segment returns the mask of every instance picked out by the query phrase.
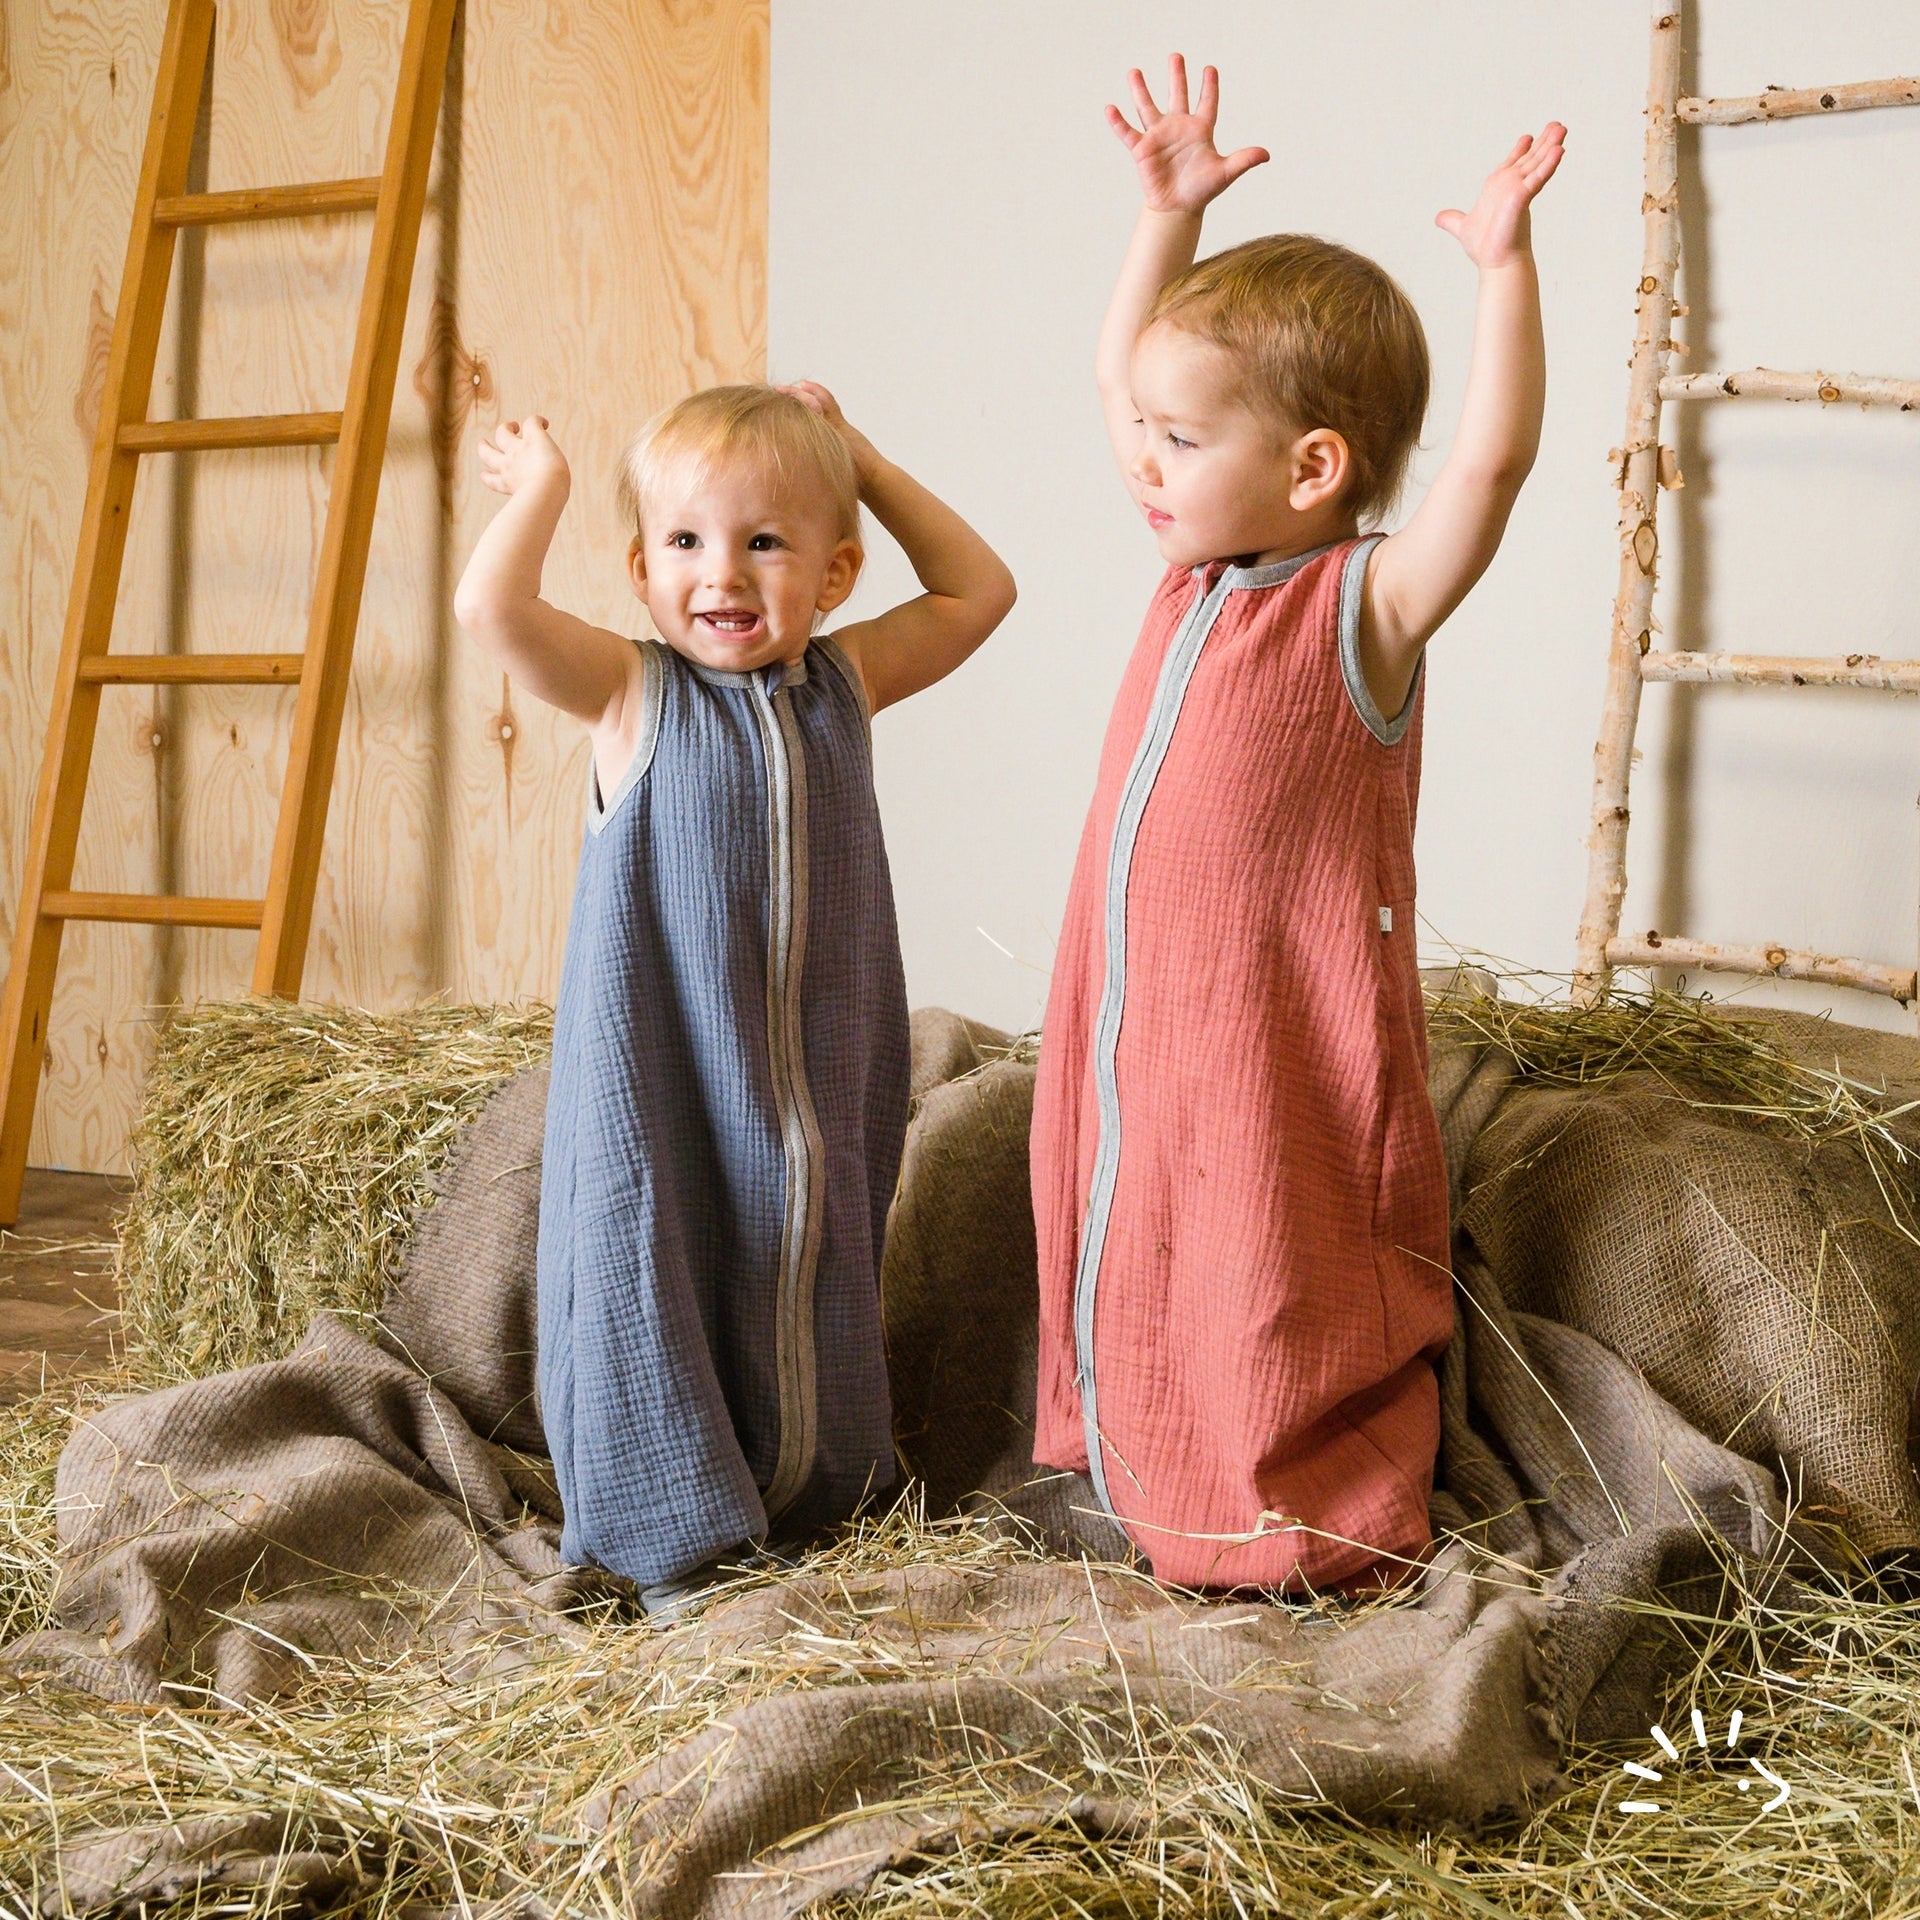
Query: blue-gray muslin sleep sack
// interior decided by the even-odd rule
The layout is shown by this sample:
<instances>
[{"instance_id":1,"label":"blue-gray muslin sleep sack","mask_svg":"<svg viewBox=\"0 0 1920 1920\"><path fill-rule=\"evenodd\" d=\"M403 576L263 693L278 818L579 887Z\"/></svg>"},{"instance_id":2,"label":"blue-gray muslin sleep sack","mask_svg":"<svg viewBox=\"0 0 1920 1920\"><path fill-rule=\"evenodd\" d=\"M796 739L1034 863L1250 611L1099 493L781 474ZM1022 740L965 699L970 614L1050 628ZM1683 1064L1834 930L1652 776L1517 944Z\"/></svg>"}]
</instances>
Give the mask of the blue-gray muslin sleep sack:
<instances>
[{"instance_id":1,"label":"blue-gray muslin sleep sack","mask_svg":"<svg viewBox=\"0 0 1920 1920\"><path fill-rule=\"evenodd\" d=\"M892 893L874 792L864 692L849 660L826 639L795 663L739 674L706 669L655 643L645 644L645 717L633 765L612 795L591 798L556 1015L538 1228L538 1355L541 1410L565 1510L562 1554L651 1583L672 1579L738 1542L822 1525L893 1482L893 1448L878 1291L881 1242L905 1134L909 1033Z\"/></svg>"}]
</instances>

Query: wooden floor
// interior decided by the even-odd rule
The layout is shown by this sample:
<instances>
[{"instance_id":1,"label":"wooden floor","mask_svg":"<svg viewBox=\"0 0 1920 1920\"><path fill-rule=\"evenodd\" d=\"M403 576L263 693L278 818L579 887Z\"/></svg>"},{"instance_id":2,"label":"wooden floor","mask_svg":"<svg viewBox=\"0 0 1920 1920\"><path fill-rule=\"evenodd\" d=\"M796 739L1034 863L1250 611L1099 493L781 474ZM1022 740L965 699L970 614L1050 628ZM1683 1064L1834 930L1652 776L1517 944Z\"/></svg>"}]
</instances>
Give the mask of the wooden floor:
<instances>
[{"instance_id":1,"label":"wooden floor","mask_svg":"<svg viewBox=\"0 0 1920 1920\"><path fill-rule=\"evenodd\" d=\"M18 1225L0 1235L0 1406L38 1391L41 1384L80 1363L109 1357L117 1323L113 1278L114 1222L127 1197L129 1182L108 1176L27 1170Z\"/></svg>"}]
</instances>

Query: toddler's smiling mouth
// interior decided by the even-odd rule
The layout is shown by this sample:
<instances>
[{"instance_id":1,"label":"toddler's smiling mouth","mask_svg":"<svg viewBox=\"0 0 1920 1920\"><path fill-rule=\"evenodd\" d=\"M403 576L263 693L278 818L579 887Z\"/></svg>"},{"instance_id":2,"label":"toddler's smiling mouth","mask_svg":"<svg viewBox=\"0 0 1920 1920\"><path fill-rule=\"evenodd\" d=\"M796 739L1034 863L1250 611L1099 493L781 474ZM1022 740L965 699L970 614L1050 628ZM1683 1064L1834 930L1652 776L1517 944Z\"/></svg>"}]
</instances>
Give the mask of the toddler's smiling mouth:
<instances>
[{"instance_id":1,"label":"toddler's smiling mouth","mask_svg":"<svg viewBox=\"0 0 1920 1920\"><path fill-rule=\"evenodd\" d=\"M1173 522L1173 516L1157 508L1147 507L1145 511L1150 527L1156 531Z\"/></svg>"},{"instance_id":2,"label":"toddler's smiling mouth","mask_svg":"<svg viewBox=\"0 0 1920 1920\"><path fill-rule=\"evenodd\" d=\"M763 623L761 614L742 609L707 609L696 614L696 620L715 634L735 640L751 637L757 633Z\"/></svg>"}]
</instances>

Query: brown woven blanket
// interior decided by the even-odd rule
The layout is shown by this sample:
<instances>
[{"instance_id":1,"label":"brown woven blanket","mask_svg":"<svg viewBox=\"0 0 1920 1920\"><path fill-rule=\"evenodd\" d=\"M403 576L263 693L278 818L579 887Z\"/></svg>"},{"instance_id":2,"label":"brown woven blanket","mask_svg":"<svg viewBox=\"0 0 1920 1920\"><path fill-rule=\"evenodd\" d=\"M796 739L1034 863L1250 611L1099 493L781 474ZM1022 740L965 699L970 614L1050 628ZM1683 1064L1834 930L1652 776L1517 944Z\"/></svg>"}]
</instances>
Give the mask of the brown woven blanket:
<instances>
[{"instance_id":1,"label":"brown woven blanket","mask_svg":"<svg viewBox=\"0 0 1920 1920\"><path fill-rule=\"evenodd\" d=\"M1434 1517L1452 1536L1397 1603L1333 1619L1253 1598L1198 1600L1153 1586L1081 1482L1030 1468L1035 1279L1025 1151L1033 1072L988 1031L939 1013L915 1016L917 1105L887 1250L884 1293L901 1454L937 1510L982 1503L1061 1557L982 1569L907 1566L852 1582L800 1576L717 1603L675 1632L736 1653L800 1631L861 1641L865 1681L761 1698L599 1798L591 1819L620 1825L646 1867L632 1901L642 1915L789 1915L955 1833L957 1816L931 1787L959 1753L1037 1756L1028 1823L1068 1817L1090 1832L1135 1818L1105 1767L1153 1724L1208 1728L1271 1791L1319 1797L1357 1816L1471 1823L1551 1792L1566 1739L1643 1732L1660 1672L1660 1638L1626 1602L1659 1599L1711 1614L1728 1555L1778 1562L1782 1505L1767 1467L1709 1439L1623 1359L1575 1326L1516 1309L1516 1274L1461 1245L1458 1332L1442 1366L1444 1433ZM0 1663L118 1699L151 1702L182 1680L240 1699L272 1694L315 1652L387 1657L422 1639L448 1657L501 1664L575 1629L565 1610L607 1583L558 1561L552 1485L541 1472L530 1311L544 1073L511 1081L467 1131L377 1328L323 1315L291 1358L109 1407L79 1427L60 1464L61 1626L7 1649ZM245 1883L282 1844L270 1821L236 1821L66 1837L54 1884L75 1910ZM1520 1154L1485 1155L1491 1117L1530 1097L1503 1056L1462 1049L1435 1058L1434 1085L1460 1205L1497 1242L1500 1191L1525 1191ZM1536 1303L1555 1283L1539 1229L1524 1279ZM1567 1133L1515 1132L1538 1164Z\"/></svg>"}]
</instances>

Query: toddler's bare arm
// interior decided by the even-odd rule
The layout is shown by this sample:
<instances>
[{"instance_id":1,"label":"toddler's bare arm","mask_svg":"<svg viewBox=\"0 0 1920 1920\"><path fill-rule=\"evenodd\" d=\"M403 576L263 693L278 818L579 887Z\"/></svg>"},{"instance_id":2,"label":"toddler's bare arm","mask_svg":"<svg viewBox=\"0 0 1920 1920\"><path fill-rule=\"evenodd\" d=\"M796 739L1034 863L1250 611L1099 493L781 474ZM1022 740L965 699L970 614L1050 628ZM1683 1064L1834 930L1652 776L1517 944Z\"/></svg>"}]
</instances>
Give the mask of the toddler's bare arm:
<instances>
[{"instance_id":1,"label":"toddler's bare arm","mask_svg":"<svg viewBox=\"0 0 1920 1920\"><path fill-rule=\"evenodd\" d=\"M597 736L609 726L616 728L640 673L638 652L630 641L553 607L540 596L543 563L570 490L570 471L543 418L531 416L523 423L507 423L481 442L479 455L483 484L510 497L481 535L454 594L454 614L462 627L518 686L587 723Z\"/></svg>"},{"instance_id":2,"label":"toddler's bare arm","mask_svg":"<svg viewBox=\"0 0 1920 1920\"><path fill-rule=\"evenodd\" d=\"M1138 447L1140 427L1131 392L1130 358L1147 313L1163 285L1190 265L1196 256L1205 207L1245 172L1271 158L1265 149L1250 146L1223 157L1213 145L1218 108L1218 74L1211 65L1203 69L1198 105L1190 109L1187 73L1182 55L1169 56L1169 104L1161 113L1139 70L1130 71L1129 84L1142 127L1136 130L1117 106L1107 106L1107 122L1135 159L1144 202L1102 325L1096 350L1096 380L1116 458L1131 487L1130 466Z\"/></svg>"},{"instance_id":3,"label":"toddler's bare arm","mask_svg":"<svg viewBox=\"0 0 1920 1920\"><path fill-rule=\"evenodd\" d=\"M1494 557L1515 500L1537 453L1544 404L1545 362L1537 276L1530 243L1529 206L1560 164L1566 128L1551 122L1537 138L1523 137L1487 181L1472 211L1446 210L1436 223L1456 237L1480 271L1472 358L1460 422L1450 453L1416 513L1376 550L1369 566L1360 637L1364 677L1382 712L1393 713L1403 704L1423 644L1464 598Z\"/></svg>"},{"instance_id":4,"label":"toddler's bare arm","mask_svg":"<svg viewBox=\"0 0 1920 1920\"><path fill-rule=\"evenodd\" d=\"M903 549L925 592L881 615L837 630L834 636L860 671L874 713L930 685L960 666L1002 621L1017 597L1013 575L985 541L956 513L897 466L882 457L867 438L847 422L830 392L813 382L799 382L788 388L832 423L849 444L859 476L861 500Z\"/></svg>"}]
</instances>

